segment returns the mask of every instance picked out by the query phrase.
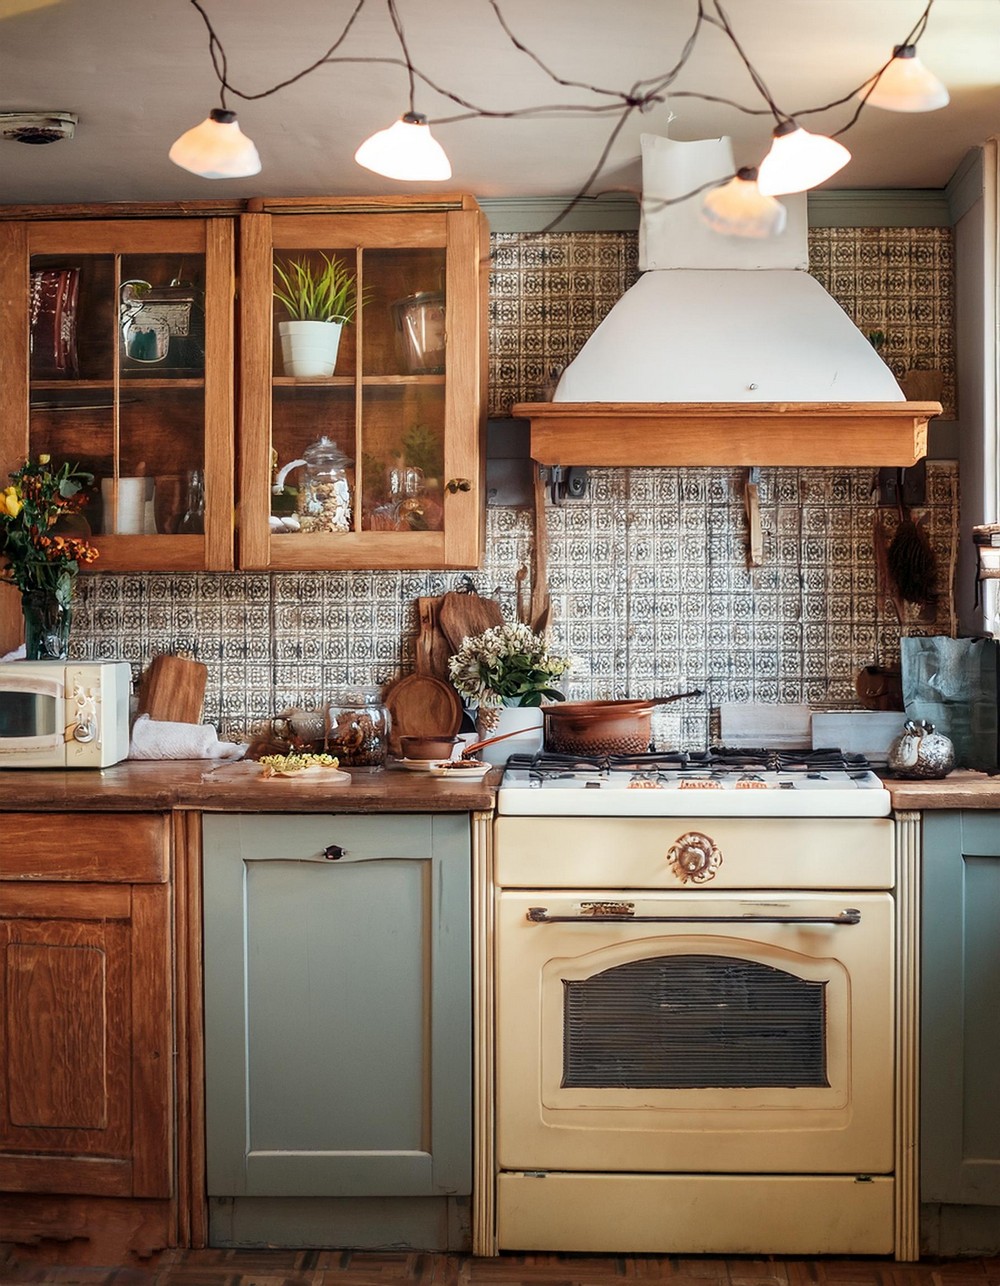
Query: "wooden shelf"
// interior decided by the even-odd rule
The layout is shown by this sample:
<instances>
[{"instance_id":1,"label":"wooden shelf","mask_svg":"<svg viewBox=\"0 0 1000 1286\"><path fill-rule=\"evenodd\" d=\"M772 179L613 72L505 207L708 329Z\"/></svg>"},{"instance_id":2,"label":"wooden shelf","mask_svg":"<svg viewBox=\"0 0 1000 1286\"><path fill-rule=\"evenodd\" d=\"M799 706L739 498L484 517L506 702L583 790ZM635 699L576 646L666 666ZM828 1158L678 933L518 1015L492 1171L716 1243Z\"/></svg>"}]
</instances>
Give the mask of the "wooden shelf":
<instances>
[{"instance_id":1,"label":"wooden shelf","mask_svg":"<svg viewBox=\"0 0 1000 1286\"><path fill-rule=\"evenodd\" d=\"M927 454L927 422L943 410L939 402L899 402L871 403L524 403L513 405L512 415L531 420L530 445L532 458L542 465L583 466L754 466L911 467Z\"/></svg>"}]
</instances>

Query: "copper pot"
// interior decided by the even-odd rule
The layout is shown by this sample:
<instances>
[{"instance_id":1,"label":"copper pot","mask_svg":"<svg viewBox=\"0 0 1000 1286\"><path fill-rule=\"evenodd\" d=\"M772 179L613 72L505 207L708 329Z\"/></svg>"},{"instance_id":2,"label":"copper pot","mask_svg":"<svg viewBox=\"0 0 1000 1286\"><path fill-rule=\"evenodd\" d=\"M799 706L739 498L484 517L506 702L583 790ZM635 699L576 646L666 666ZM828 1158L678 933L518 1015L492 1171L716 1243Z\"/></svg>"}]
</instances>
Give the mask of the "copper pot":
<instances>
[{"instance_id":1,"label":"copper pot","mask_svg":"<svg viewBox=\"0 0 1000 1286\"><path fill-rule=\"evenodd\" d=\"M554 753L575 754L587 757L638 754L648 751L651 740L651 722L653 709L658 705L702 694L700 690L665 697L648 699L565 702L542 706L545 749Z\"/></svg>"}]
</instances>

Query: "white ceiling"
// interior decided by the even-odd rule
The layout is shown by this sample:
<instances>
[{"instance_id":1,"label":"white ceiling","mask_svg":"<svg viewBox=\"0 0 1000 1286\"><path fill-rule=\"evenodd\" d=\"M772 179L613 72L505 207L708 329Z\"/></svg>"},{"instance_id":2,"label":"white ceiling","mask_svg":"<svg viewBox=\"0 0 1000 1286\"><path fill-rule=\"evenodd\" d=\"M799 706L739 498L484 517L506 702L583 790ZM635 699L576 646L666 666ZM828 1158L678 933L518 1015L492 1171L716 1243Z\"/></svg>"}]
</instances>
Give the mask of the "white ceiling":
<instances>
[{"instance_id":1,"label":"white ceiling","mask_svg":"<svg viewBox=\"0 0 1000 1286\"><path fill-rule=\"evenodd\" d=\"M171 142L220 103L204 23L188 0L0 0L0 110L62 110L79 114L76 138L41 147L0 141L0 202L27 203L434 191L437 185L401 184L368 173L352 161L358 142L408 107L404 69L363 65L324 66L290 87L254 102L229 101L260 152L264 170L249 180L209 181L187 174L166 159ZM941 188L969 150L1000 130L1000 0L936 0L919 54L950 88L952 104L937 113L910 115L868 109L844 138L855 159L827 185L832 188ZM790 114L840 97L878 69L919 18L926 0L723 0L734 29L781 109ZM693 25L697 0L499 0L511 30L560 76L619 91L671 69ZM433 80L488 110L603 101L586 91L559 87L509 42L486 0L397 0L414 63ZM434 127L453 163L453 179L442 187L487 198L574 194L597 161L614 119L585 114L571 119L473 120ZM228 55L229 78L242 91L258 93L312 63L334 40L357 0L202 0ZM757 164L769 142L771 119L677 97L626 123L594 190L638 187L641 131L688 139L730 134L738 164ZM733 48L718 29L706 27L674 88L721 94L752 107L762 106ZM384 0L368 0L341 53L396 58L399 51ZM433 120L459 110L418 82L416 106ZM852 111L843 107L800 122L819 132L834 132Z\"/></svg>"}]
</instances>

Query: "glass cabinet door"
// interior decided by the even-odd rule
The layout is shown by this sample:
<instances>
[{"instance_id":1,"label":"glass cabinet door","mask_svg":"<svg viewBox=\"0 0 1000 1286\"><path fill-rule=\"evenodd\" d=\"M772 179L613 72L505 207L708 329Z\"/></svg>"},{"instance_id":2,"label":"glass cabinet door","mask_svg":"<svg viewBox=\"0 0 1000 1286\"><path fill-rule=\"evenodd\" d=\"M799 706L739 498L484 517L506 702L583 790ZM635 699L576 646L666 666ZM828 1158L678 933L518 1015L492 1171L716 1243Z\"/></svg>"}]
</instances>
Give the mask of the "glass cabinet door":
<instances>
[{"instance_id":1,"label":"glass cabinet door","mask_svg":"<svg viewBox=\"0 0 1000 1286\"><path fill-rule=\"evenodd\" d=\"M101 554L93 570L224 569L232 565L233 429L233 222L195 219L44 222L25 224L26 304L18 321L26 343L27 421L6 420L4 459L48 453L56 463L69 460L94 474L93 494L82 515Z\"/></svg>"},{"instance_id":2,"label":"glass cabinet door","mask_svg":"<svg viewBox=\"0 0 1000 1286\"><path fill-rule=\"evenodd\" d=\"M243 353L241 565L292 568L477 566L482 553L483 498L481 436L483 421L482 372L484 227L478 208L413 212L247 215L241 228ZM331 264L354 285L358 305L346 324L293 322L281 299L282 287L329 273ZM317 351L325 344L335 356Z\"/></svg>"}]
</instances>

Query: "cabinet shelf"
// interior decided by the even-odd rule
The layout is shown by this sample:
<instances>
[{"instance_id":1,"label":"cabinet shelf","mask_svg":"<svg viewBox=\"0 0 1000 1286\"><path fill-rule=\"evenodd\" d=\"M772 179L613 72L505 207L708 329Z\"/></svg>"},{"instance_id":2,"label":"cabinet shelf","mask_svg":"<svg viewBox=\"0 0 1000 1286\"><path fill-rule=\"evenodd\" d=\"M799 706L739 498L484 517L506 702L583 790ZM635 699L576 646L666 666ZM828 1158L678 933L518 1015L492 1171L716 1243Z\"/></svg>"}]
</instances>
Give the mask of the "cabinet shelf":
<instances>
[{"instance_id":1,"label":"cabinet shelf","mask_svg":"<svg viewBox=\"0 0 1000 1286\"><path fill-rule=\"evenodd\" d=\"M742 466L911 467L927 454L927 422L942 411L940 402L896 402L874 403L583 403L555 402L514 404L512 415L530 420L531 457L541 464L569 466Z\"/></svg>"},{"instance_id":2,"label":"cabinet shelf","mask_svg":"<svg viewBox=\"0 0 1000 1286\"><path fill-rule=\"evenodd\" d=\"M138 377L124 372L118 382L119 387L126 385L136 388L146 388L155 390L181 388L204 389L204 377ZM115 386L115 381L110 379L98 380L31 380L31 392L105 390L112 390Z\"/></svg>"},{"instance_id":3,"label":"cabinet shelf","mask_svg":"<svg viewBox=\"0 0 1000 1286\"><path fill-rule=\"evenodd\" d=\"M360 379L361 386L372 387L411 386L415 387L444 386L446 382L446 376L442 373L427 375L365 375ZM329 377L306 378L283 376L274 376L272 383L275 388L297 388L301 387L318 388L353 388L357 382L354 376L335 376Z\"/></svg>"}]
</instances>

